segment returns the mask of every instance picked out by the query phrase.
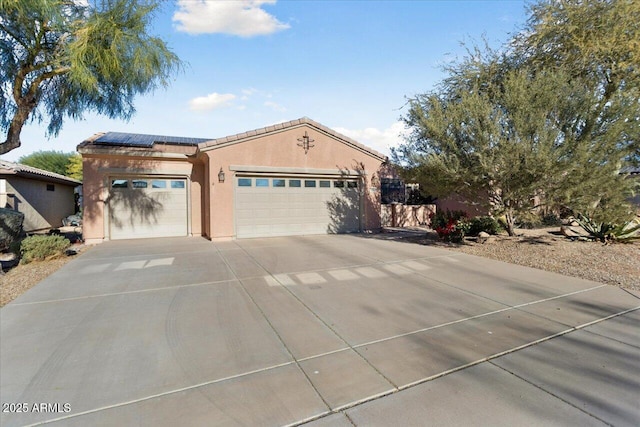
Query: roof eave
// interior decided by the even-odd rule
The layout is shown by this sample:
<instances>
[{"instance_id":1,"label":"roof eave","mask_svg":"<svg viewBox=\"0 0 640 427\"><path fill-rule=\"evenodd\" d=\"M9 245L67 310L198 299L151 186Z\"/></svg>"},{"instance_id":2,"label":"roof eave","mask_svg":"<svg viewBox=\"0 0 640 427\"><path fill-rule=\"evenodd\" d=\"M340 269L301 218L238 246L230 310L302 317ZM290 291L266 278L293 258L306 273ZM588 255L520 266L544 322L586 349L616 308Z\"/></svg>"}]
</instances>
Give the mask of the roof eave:
<instances>
[{"instance_id":1,"label":"roof eave","mask_svg":"<svg viewBox=\"0 0 640 427\"><path fill-rule=\"evenodd\" d=\"M282 132L304 126L310 126L332 138L337 139L349 146L380 161L384 162L388 161L388 157L350 138L306 117L249 131L213 140L198 144L199 150L203 152L209 151L252 140L268 135Z\"/></svg>"}]
</instances>

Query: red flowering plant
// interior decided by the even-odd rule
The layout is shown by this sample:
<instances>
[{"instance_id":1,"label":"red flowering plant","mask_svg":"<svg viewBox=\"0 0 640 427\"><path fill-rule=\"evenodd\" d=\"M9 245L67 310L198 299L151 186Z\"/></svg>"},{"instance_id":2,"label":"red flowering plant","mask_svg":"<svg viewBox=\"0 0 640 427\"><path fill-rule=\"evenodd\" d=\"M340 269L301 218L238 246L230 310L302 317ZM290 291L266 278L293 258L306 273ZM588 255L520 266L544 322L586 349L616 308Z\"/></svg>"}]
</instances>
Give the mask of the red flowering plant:
<instances>
[{"instance_id":1,"label":"red flowering plant","mask_svg":"<svg viewBox=\"0 0 640 427\"><path fill-rule=\"evenodd\" d=\"M432 219L432 227L437 233L440 239L444 241L458 243L462 241L469 228L469 224L465 211L451 211L447 210L444 212L437 212Z\"/></svg>"}]
</instances>

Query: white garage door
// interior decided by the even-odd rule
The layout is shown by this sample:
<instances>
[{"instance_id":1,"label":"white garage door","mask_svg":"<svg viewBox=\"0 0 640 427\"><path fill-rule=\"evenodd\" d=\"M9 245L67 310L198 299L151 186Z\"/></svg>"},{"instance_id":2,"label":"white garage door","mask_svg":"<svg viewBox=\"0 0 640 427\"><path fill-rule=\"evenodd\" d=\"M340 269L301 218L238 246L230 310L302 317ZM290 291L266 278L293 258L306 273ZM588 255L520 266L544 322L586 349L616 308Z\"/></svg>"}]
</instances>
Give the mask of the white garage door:
<instances>
[{"instance_id":1,"label":"white garage door","mask_svg":"<svg viewBox=\"0 0 640 427\"><path fill-rule=\"evenodd\" d=\"M162 237L186 236L188 232L187 217L187 184L186 179L143 177L116 177L110 179L109 214L109 234L111 239L126 239Z\"/></svg>"},{"instance_id":2,"label":"white garage door","mask_svg":"<svg viewBox=\"0 0 640 427\"><path fill-rule=\"evenodd\" d=\"M358 180L333 179L314 177L289 178L281 177L265 177L247 176L235 178L236 189L235 208L236 234L238 238L358 232L360 228L360 206Z\"/></svg>"}]
</instances>

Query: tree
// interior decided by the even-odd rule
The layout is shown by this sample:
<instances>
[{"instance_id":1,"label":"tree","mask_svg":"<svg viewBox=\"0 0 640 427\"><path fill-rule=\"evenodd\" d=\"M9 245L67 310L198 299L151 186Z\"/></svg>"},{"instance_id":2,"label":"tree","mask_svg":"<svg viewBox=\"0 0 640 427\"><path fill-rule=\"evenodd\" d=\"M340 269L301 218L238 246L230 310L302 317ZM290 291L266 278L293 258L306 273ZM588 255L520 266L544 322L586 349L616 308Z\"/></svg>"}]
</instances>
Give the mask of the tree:
<instances>
[{"instance_id":1,"label":"tree","mask_svg":"<svg viewBox=\"0 0 640 427\"><path fill-rule=\"evenodd\" d=\"M83 169L82 156L77 153L73 153L69 158L68 162L66 166L66 171L65 175L71 178L79 181L83 181Z\"/></svg>"},{"instance_id":2,"label":"tree","mask_svg":"<svg viewBox=\"0 0 640 427\"><path fill-rule=\"evenodd\" d=\"M563 115L579 108L579 103L571 100L581 99L583 95L567 84L563 73L543 73L533 76L525 70L511 70L500 73L500 79L488 78L494 63L476 63L469 61L461 65L458 74L446 80L439 92L420 96L411 101L406 123L414 129L413 141L403 146L396 152L411 169L414 178L438 197L456 193L468 200L487 205L495 214L504 216L509 235L513 235L516 219L526 219L537 207L535 201L543 188L548 188L550 176L561 169L561 158L569 154L562 130ZM470 73L479 76L472 80L465 80Z\"/></svg>"},{"instance_id":3,"label":"tree","mask_svg":"<svg viewBox=\"0 0 640 427\"><path fill-rule=\"evenodd\" d=\"M637 7L623 0L609 2L565 0L540 3L534 6L528 29L513 40L503 54L476 48L462 61L447 68L448 76L436 90L410 100L405 122L413 131L409 140L395 151L395 160L407 166L408 178L417 180L434 195L441 196L456 192L473 202L488 202L495 214L505 215L508 231L511 236L517 218L523 219L540 205L552 207L563 206L595 217L609 215L608 219L623 220L630 211L624 201L629 189L629 180L624 180L619 173L624 163L638 154L640 107L638 94L637 67L629 58L635 58L640 34L637 20L621 20L628 28L616 32L627 36L629 43L615 46L616 61L602 53L591 55L590 61L582 60L572 37L563 38L564 33L575 31L574 27L600 25L594 14L602 14L601 2L636 14ZM593 37L607 37L606 28L589 33ZM572 17L563 19L553 12L557 10ZM594 46L599 46L600 40L591 40Z\"/></svg>"},{"instance_id":4,"label":"tree","mask_svg":"<svg viewBox=\"0 0 640 427\"><path fill-rule=\"evenodd\" d=\"M67 170L70 160L74 155L74 153L66 153L59 151L39 151L19 158L18 163L66 176L69 176Z\"/></svg>"},{"instance_id":5,"label":"tree","mask_svg":"<svg viewBox=\"0 0 640 427\"><path fill-rule=\"evenodd\" d=\"M611 115L619 112L619 105L627 103L632 105L631 109L625 107L626 112L632 113L618 119L619 123L627 119L627 134L620 140L621 148L628 150L628 160L640 163L640 116L637 111L640 95L640 2L633 0L545 0L530 6L530 17L525 30L515 37L512 44L514 50L510 58L515 64L529 66L539 70L563 68L570 71L570 78L589 87L593 95L590 112L583 119L578 137L585 140L601 130ZM632 114L635 105L636 115Z\"/></svg>"},{"instance_id":6,"label":"tree","mask_svg":"<svg viewBox=\"0 0 640 427\"><path fill-rule=\"evenodd\" d=\"M49 135L57 135L65 118L81 119L83 112L92 111L114 118L129 119L135 111L133 100L136 95L147 93L160 85L167 86L170 75L180 67L180 62L161 39L148 35L150 21L159 4L154 0L103 0L92 2L88 5L72 0L0 0L0 78L2 94L0 98L0 124L7 133L5 142L0 143L0 154L6 153L20 146L20 135L23 125L31 120L41 121L47 118Z\"/></svg>"}]
</instances>

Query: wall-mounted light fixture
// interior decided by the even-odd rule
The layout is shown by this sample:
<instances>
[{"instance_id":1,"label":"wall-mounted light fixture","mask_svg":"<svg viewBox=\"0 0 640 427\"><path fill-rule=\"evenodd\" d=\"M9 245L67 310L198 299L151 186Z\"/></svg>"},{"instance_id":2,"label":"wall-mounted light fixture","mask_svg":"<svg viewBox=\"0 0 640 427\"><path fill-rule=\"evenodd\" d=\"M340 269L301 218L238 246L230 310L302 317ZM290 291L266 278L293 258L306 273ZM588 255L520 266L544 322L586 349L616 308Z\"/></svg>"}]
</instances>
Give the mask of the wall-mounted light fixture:
<instances>
[{"instance_id":1,"label":"wall-mounted light fixture","mask_svg":"<svg viewBox=\"0 0 640 427\"><path fill-rule=\"evenodd\" d=\"M224 183L225 179L225 174L222 167L221 167L219 172L218 175L218 179L219 183Z\"/></svg>"},{"instance_id":2,"label":"wall-mounted light fixture","mask_svg":"<svg viewBox=\"0 0 640 427\"><path fill-rule=\"evenodd\" d=\"M314 147L314 144L310 144L315 141L308 136L307 131L305 131L304 135L300 138L296 139L300 142L297 145L303 148L305 153L306 154L307 154L310 148Z\"/></svg>"}]
</instances>

